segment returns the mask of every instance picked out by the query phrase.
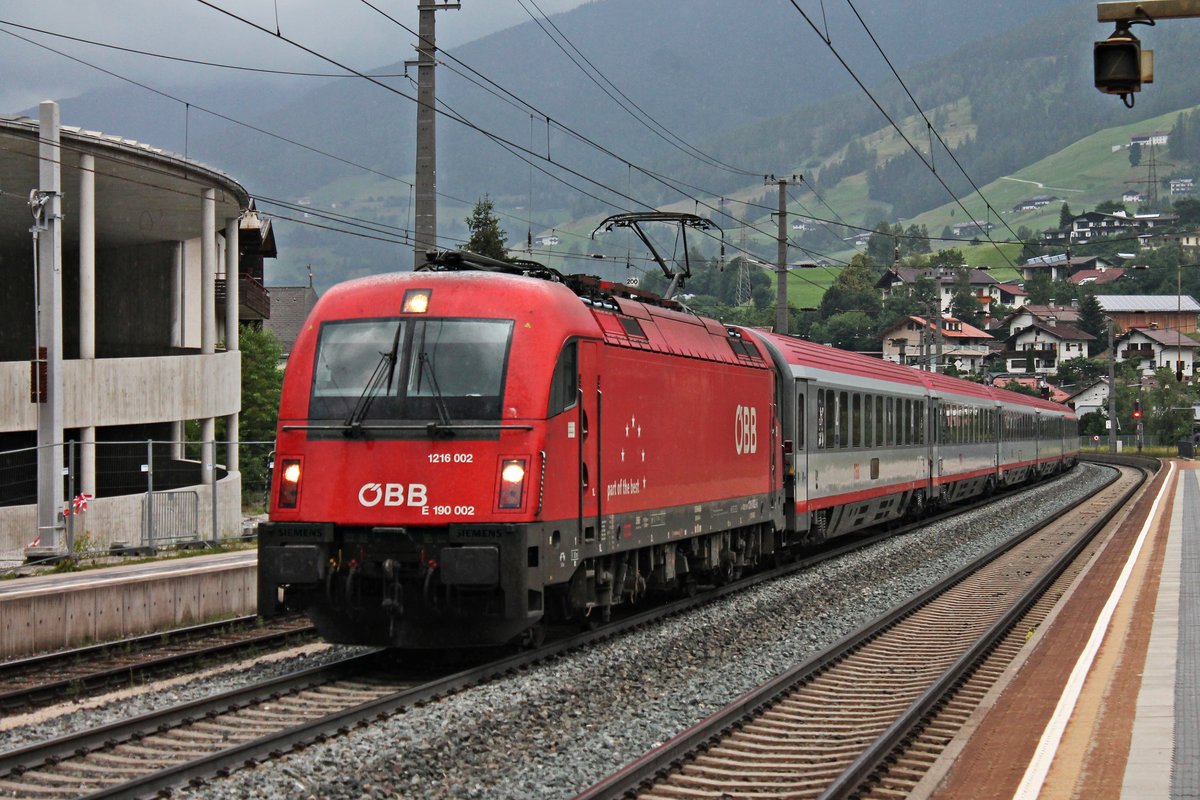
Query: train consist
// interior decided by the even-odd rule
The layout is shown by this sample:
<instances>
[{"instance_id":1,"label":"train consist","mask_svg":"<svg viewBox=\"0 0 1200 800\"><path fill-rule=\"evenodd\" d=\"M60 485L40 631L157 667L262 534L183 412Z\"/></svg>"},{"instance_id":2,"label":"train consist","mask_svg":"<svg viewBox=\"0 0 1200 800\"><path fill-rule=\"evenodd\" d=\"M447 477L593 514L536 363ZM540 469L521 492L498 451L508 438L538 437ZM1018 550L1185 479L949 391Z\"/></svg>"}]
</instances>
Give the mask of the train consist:
<instances>
[{"instance_id":1,"label":"train consist","mask_svg":"<svg viewBox=\"0 0 1200 800\"><path fill-rule=\"evenodd\" d=\"M612 608L658 592L690 591L698 583L721 582L789 550L1067 469L1079 453L1075 415L1062 405L757 330L733 327L688 313L676 304L583 276L563 276L532 264L511 266L445 253L435 268L355 280L335 287L319 301L291 351L281 402L270 519L259 527L259 607L267 614L281 603L307 612L327 640L415 648L480 646L534 640L543 621L606 619Z\"/></svg>"}]
</instances>

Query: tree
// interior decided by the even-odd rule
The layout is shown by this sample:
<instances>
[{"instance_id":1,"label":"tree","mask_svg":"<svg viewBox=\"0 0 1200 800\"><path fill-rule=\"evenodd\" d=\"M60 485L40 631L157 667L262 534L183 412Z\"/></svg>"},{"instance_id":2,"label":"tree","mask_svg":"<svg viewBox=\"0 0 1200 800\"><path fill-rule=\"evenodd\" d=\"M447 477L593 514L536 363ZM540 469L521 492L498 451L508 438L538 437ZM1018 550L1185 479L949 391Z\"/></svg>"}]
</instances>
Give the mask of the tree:
<instances>
[{"instance_id":1,"label":"tree","mask_svg":"<svg viewBox=\"0 0 1200 800\"><path fill-rule=\"evenodd\" d=\"M1128 157L1130 166L1135 168L1140 166L1142 155L1142 148L1140 143L1134 142L1129 146Z\"/></svg>"},{"instance_id":2,"label":"tree","mask_svg":"<svg viewBox=\"0 0 1200 800\"><path fill-rule=\"evenodd\" d=\"M241 361L241 404L238 433L241 442L271 442L275 440L283 375L279 365L282 358L282 346L271 331L241 325L239 332L239 346ZM239 463L242 474L243 502L250 503L261 501L269 483L267 453L262 446L239 444Z\"/></svg>"},{"instance_id":3,"label":"tree","mask_svg":"<svg viewBox=\"0 0 1200 800\"><path fill-rule=\"evenodd\" d=\"M1079 328L1084 331L1096 337L1098 346L1096 351L1101 351L1107 347L1108 329L1107 319L1099 303L1094 294L1089 292L1084 295L1079 305Z\"/></svg>"},{"instance_id":4,"label":"tree","mask_svg":"<svg viewBox=\"0 0 1200 800\"><path fill-rule=\"evenodd\" d=\"M1125 206L1122 202L1114 200L1105 200L1098 204L1095 209L1097 212L1110 214L1116 212L1125 212L1126 210Z\"/></svg>"},{"instance_id":5,"label":"tree","mask_svg":"<svg viewBox=\"0 0 1200 800\"><path fill-rule=\"evenodd\" d=\"M860 311L848 311L831 316L824 321L822 339L840 349L856 351L879 350L879 340L876 334L874 317ZM814 336L818 330L814 325Z\"/></svg>"},{"instance_id":6,"label":"tree","mask_svg":"<svg viewBox=\"0 0 1200 800\"><path fill-rule=\"evenodd\" d=\"M1107 374L1107 364L1103 361L1080 356L1074 358L1066 359L1059 362L1055 382L1059 386L1073 385L1086 386L1103 376Z\"/></svg>"},{"instance_id":7,"label":"tree","mask_svg":"<svg viewBox=\"0 0 1200 800\"><path fill-rule=\"evenodd\" d=\"M981 306L970 284L970 271L964 267L955 270L954 290L951 298L950 305L951 314L960 321L977 327L982 321L982 311Z\"/></svg>"},{"instance_id":8,"label":"tree","mask_svg":"<svg viewBox=\"0 0 1200 800\"><path fill-rule=\"evenodd\" d=\"M857 253L846 267L842 269L822 298L820 308L822 317L827 320L837 314L850 311L861 311L872 316L877 316L881 305L880 293L875 287L876 279L867 262L867 257Z\"/></svg>"},{"instance_id":9,"label":"tree","mask_svg":"<svg viewBox=\"0 0 1200 800\"><path fill-rule=\"evenodd\" d=\"M464 249L478 254L501 260L508 260L506 240L508 235L500 228L498 219L493 212L495 206L486 193L476 203L471 215L465 220L471 235Z\"/></svg>"},{"instance_id":10,"label":"tree","mask_svg":"<svg viewBox=\"0 0 1200 800\"><path fill-rule=\"evenodd\" d=\"M1192 400L1183 384L1176 383L1172 368L1158 369L1155 373L1154 385L1146 392L1143 404L1145 433L1160 445L1170 445L1181 439L1190 439L1192 430Z\"/></svg>"},{"instance_id":11,"label":"tree","mask_svg":"<svg viewBox=\"0 0 1200 800\"><path fill-rule=\"evenodd\" d=\"M869 237L867 243L866 257L872 266L882 271L891 268L895 261L897 249L900 245L896 235L903 234L903 228L901 224L897 223L895 231L886 221L881 221Z\"/></svg>"},{"instance_id":12,"label":"tree","mask_svg":"<svg viewBox=\"0 0 1200 800\"><path fill-rule=\"evenodd\" d=\"M1069 227L1074 217L1067 202L1064 202L1061 207L1059 221L1059 229L1064 229Z\"/></svg>"}]
</instances>

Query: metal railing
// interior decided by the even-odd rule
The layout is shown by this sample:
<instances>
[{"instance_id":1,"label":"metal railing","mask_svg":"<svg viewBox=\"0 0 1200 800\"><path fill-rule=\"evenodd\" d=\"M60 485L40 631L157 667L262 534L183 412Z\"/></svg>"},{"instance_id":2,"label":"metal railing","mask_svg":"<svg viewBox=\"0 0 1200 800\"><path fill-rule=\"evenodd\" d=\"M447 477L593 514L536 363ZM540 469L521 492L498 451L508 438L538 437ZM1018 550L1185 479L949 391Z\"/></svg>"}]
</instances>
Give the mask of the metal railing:
<instances>
[{"instance_id":1,"label":"metal railing","mask_svg":"<svg viewBox=\"0 0 1200 800\"><path fill-rule=\"evenodd\" d=\"M55 519L53 548L73 553L103 549L144 552L167 546L201 545L244 533L256 517L267 513L274 442L252 441L240 442L150 439L139 441L64 442L53 445L0 451L0 552L7 554L40 543L45 532L29 519L37 520L39 450L49 447L63 448L62 507ZM230 483L230 464L237 462L236 482Z\"/></svg>"}]
</instances>

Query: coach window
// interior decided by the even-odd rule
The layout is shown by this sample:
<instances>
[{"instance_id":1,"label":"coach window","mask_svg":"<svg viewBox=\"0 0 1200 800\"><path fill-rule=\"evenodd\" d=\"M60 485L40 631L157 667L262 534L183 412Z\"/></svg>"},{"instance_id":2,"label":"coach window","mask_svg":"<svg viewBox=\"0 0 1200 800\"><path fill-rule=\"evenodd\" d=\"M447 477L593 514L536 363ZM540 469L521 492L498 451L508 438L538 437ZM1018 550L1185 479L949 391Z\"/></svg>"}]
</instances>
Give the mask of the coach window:
<instances>
[{"instance_id":1,"label":"coach window","mask_svg":"<svg viewBox=\"0 0 1200 800\"><path fill-rule=\"evenodd\" d=\"M850 446L855 448L863 446L862 436L863 426L863 399L861 393L854 393L852 397L851 430L851 437Z\"/></svg>"},{"instance_id":2,"label":"coach window","mask_svg":"<svg viewBox=\"0 0 1200 800\"><path fill-rule=\"evenodd\" d=\"M884 443L883 410L883 398L877 395L875 397L875 447L882 447Z\"/></svg>"},{"instance_id":3,"label":"coach window","mask_svg":"<svg viewBox=\"0 0 1200 800\"><path fill-rule=\"evenodd\" d=\"M838 392L838 404L837 408L838 414L837 435L836 446L841 449L849 447L850 438L849 433L850 424L849 401L850 392Z\"/></svg>"},{"instance_id":4,"label":"coach window","mask_svg":"<svg viewBox=\"0 0 1200 800\"><path fill-rule=\"evenodd\" d=\"M900 404L899 398L890 397L888 400L888 443L894 446L902 443L902 434L900 428L901 421Z\"/></svg>"},{"instance_id":5,"label":"coach window","mask_svg":"<svg viewBox=\"0 0 1200 800\"><path fill-rule=\"evenodd\" d=\"M574 340L564 346L561 352L552 377L548 411L548 417L554 416L575 405L578 398L578 379L577 344Z\"/></svg>"},{"instance_id":6,"label":"coach window","mask_svg":"<svg viewBox=\"0 0 1200 800\"><path fill-rule=\"evenodd\" d=\"M805 393L798 393L797 400L797 413L796 420L797 422L794 437L795 443L794 448L797 452L803 450L805 443L805 432L806 418Z\"/></svg>"},{"instance_id":7,"label":"coach window","mask_svg":"<svg viewBox=\"0 0 1200 800\"><path fill-rule=\"evenodd\" d=\"M866 447L871 447L875 444L874 439L874 410L873 397L868 394L863 396L863 445Z\"/></svg>"}]
</instances>

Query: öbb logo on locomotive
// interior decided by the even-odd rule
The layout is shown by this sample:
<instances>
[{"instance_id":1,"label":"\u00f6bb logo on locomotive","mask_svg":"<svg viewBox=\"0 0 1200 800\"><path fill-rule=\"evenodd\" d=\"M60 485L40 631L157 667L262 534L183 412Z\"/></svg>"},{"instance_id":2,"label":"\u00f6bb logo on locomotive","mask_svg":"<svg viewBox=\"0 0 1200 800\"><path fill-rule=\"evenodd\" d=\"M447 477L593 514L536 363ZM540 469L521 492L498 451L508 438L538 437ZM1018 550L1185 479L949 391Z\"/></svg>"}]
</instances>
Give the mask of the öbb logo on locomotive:
<instances>
[{"instance_id":1,"label":"\u00f6bb logo on locomotive","mask_svg":"<svg viewBox=\"0 0 1200 800\"><path fill-rule=\"evenodd\" d=\"M737 405L735 416L735 450L738 455L745 455L757 453L757 409L752 406Z\"/></svg>"},{"instance_id":2,"label":"\u00f6bb logo on locomotive","mask_svg":"<svg viewBox=\"0 0 1200 800\"><path fill-rule=\"evenodd\" d=\"M383 484L370 482L363 485L358 492L359 503L365 507L374 507L381 503L385 506L395 507L407 505L413 507L425 507L427 503L427 489L425 485L416 483L404 484L393 483Z\"/></svg>"}]
</instances>

